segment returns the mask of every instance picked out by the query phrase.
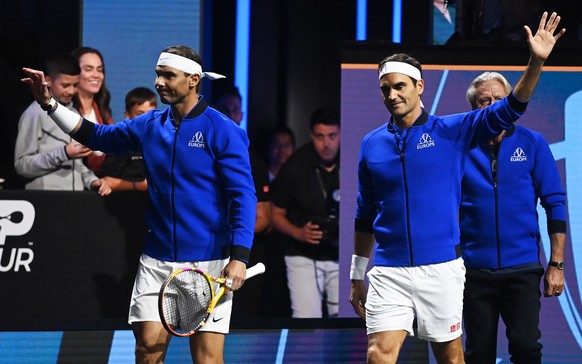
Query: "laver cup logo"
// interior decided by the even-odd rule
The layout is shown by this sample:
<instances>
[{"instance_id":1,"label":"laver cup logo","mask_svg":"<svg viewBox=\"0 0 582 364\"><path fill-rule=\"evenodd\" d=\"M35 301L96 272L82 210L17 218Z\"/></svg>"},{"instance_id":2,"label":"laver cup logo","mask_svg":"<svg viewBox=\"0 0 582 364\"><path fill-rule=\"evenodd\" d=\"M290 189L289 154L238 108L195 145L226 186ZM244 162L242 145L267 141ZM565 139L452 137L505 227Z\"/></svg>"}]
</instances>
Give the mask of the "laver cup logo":
<instances>
[{"instance_id":1,"label":"laver cup logo","mask_svg":"<svg viewBox=\"0 0 582 364\"><path fill-rule=\"evenodd\" d=\"M12 271L16 272L23 271L31 272L30 266L34 258L34 253L32 249L28 247L10 247L10 238L16 236L23 236L31 230L35 219L35 211L34 207L30 202L22 200L0 200L0 273Z\"/></svg>"}]
</instances>

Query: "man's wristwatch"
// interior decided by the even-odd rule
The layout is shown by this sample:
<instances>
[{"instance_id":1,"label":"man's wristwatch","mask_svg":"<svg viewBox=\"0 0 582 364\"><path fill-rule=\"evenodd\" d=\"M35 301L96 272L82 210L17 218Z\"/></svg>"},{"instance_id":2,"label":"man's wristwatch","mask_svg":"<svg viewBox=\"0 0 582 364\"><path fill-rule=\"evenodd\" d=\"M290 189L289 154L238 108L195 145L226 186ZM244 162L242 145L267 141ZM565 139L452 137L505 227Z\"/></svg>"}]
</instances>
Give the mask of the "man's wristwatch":
<instances>
[{"instance_id":1,"label":"man's wristwatch","mask_svg":"<svg viewBox=\"0 0 582 364\"><path fill-rule=\"evenodd\" d=\"M549 261L548 264L548 266L551 266L555 267L560 270L564 270L564 262L560 261L561 262L553 261Z\"/></svg>"},{"instance_id":2,"label":"man's wristwatch","mask_svg":"<svg viewBox=\"0 0 582 364\"><path fill-rule=\"evenodd\" d=\"M51 97L51 98L48 104L44 105L40 105L41 109L45 111L49 112L55 109L57 105L57 102L55 98Z\"/></svg>"}]
</instances>

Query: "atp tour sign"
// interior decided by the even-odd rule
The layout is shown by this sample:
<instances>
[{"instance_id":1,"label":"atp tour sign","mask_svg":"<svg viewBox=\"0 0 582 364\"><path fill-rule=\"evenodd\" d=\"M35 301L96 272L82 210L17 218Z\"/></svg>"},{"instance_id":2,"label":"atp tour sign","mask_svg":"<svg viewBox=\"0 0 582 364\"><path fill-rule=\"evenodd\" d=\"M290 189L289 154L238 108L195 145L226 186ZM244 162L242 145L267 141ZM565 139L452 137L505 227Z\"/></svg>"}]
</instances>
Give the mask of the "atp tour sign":
<instances>
[{"instance_id":1,"label":"atp tour sign","mask_svg":"<svg viewBox=\"0 0 582 364\"><path fill-rule=\"evenodd\" d=\"M148 200L146 193L138 192L118 193L105 199L92 191L58 191L0 190L0 292L13 292L0 296L0 330L12 329L31 330L41 322L51 330L63 323L78 320L89 321L112 320L126 323L127 310L139 257L146 232L144 213ZM47 298L39 304L39 297Z\"/></svg>"},{"instance_id":2,"label":"atp tour sign","mask_svg":"<svg viewBox=\"0 0 582 364\"><path fill-rule=\"evenodd\" d=\"M31 264L34 258L34 253L31 247L11 247L10 238L16 236L22 236L28 233L33 225L35 217L35 211L34 207L30 202L23 200L6 200L0 202L0 273L11 271L17 272L22 271L31 272ZM32 242L27 243L32 246Z\"/></svg>"},{"instance_id":3,"label":"atp tour sign","mask_svg":"<svg viewBox=\"0 0 582 364\"><path fill-rule=\"evenodd\" d=\"M544 361L567 363L579 362L582 355L582 195L578 190L582 182L582 68L582 67L545 67L537 88L524 116L519 120L519 124L542 133L549 144L555 158L567 196L568 228L565 257L566 266L565 277L566 283L564 293L560 297L541 298L542 307L540 315ZM357 192L357 165L361 139L370 131L387 122L390 116L382 101L378 78L377 64L343 63L342 68L342 135L341 176L342 204L340 208L340 264L342 268L340 279L340 297L349 297L350 283L348 274L353 245L353 223ZM525 66L440 65L422 65L425 88L422 98L426 111L431 114L444 115L468 111L471 109L465 98L466 90L474 78L485 71L496 71L502 73L512 85L516 84ZM545 267L550 255L550 244L547 231L545 210L539 205L538 210L540 231L542 239L540 246L540 260ZM498 349L499 360L508 360L507 343L503 326L500 321ZM340 316L354 316L352 306L341 301ZM522 151L516 150L512 158L517 161L527 157ZM426 176L427 188L430 188L431 176ZM386 51L384 56L395 52ZM455 58L452 52L448 59Z\"/></svg>"}]
</instances>

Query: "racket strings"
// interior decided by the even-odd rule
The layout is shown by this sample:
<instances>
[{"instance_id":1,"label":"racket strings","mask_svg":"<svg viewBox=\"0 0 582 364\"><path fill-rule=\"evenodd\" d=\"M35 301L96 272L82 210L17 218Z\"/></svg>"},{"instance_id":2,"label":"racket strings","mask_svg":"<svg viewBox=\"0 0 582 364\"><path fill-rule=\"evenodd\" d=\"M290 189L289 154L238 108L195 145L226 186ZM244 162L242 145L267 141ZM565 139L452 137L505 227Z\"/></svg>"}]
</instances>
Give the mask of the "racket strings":
<instances>
[{"instance_id":1,"label":"racket strings","mask_svg":"<svg viewBox=\"0 0 582 364\"><path fill-rule=\"evenodd\" d=\"M168 284L165 291L163 300L165 320L172 329L178 333L186 333L198 328L200 324L204 322L206 317L208 308L212 299L211 286L205 277L201 274L193 270L186 270L176 275Z\"/></svg>"}]
</instances>

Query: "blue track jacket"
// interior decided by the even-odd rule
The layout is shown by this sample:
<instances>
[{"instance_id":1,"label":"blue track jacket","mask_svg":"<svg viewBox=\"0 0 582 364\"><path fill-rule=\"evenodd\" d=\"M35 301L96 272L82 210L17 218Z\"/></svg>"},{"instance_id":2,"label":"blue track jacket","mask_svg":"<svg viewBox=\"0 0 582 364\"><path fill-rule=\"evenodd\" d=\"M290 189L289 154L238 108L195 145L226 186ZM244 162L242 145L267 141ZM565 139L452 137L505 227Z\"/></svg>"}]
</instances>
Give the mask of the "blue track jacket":
<instances>
[{"instance_id":1,"label":"blue track jacket","mask_svg":"<svg viewBox=\"0 0 582 364\"><path fill-rule=\"evenodd\" d=\"M519 101L511 95L487 108L470 112L439 117L423 112L410 129L400 129L391 121L367 134L362 141L358 171L359 183L355 227L356 231L373 233L378 244L375 253L375 264L381 266L416 266L450 261L460 257L459 217L458 213L461 197L461 182L463 171L463 159L470 147L480 140L489 140L511 126L524 112L527 104Z\"/></svg>"},{"instance_id":2,"label":"blue track jacket","mask_svg":"<svg viewBox=\"0 0 582 364\"><path fill-rule=\"evenodd\" d=\"M496 177L492 172L490 150L485 141L469 151L465 164L465 173L462 183L462 200L460 213L461 243L465 265L470 268L491 269L505 268L530 263L539 263L540 235L538 221L537 204L538 198L546 213L549 233L566 233L566 218L565 197L556 163L547 142L540 133L515 125L515 129L510 129L501 141L497 155L497 170Z\"/></svg>"},{"instance_id":3,"label":"blue track jacket","mask_svg":"<svg viewBox=\"0 0 582 364\"><path fill-rule=\"evenodd\" d=\"M201 261L221 259L228 257L248 262L250 249L252 245L256 211L256 200L248 153L248 140L245 131L225 116L207 105L206 100L202 97L177 128L170 107L163 111L154 110L130 120L125 120L112 125L97 125L85 120L74 138L92 149L121 154L131 151L141 151L144 160L150 201L146 214L148 231L144 245L144 254L165 261Z\"/></svg>"}]
</instances>

